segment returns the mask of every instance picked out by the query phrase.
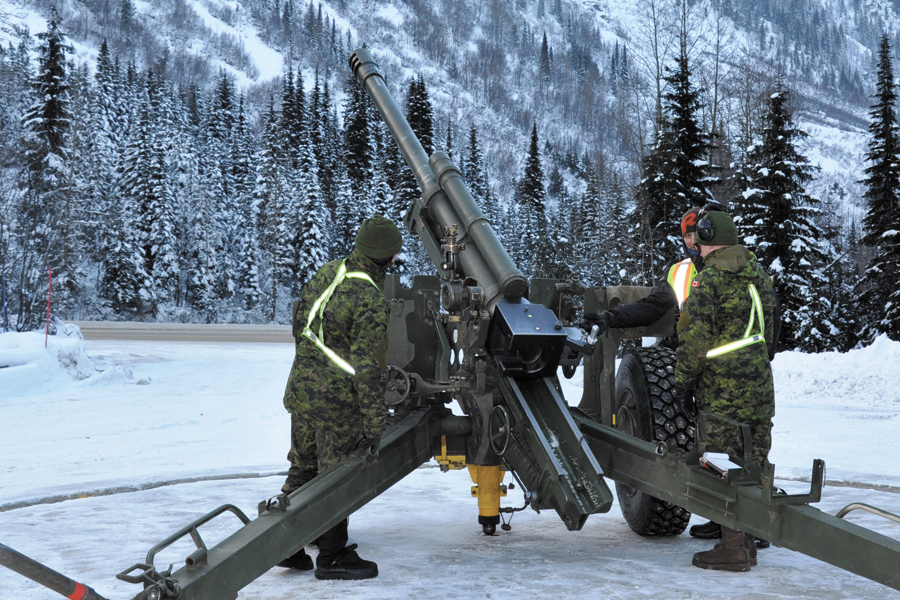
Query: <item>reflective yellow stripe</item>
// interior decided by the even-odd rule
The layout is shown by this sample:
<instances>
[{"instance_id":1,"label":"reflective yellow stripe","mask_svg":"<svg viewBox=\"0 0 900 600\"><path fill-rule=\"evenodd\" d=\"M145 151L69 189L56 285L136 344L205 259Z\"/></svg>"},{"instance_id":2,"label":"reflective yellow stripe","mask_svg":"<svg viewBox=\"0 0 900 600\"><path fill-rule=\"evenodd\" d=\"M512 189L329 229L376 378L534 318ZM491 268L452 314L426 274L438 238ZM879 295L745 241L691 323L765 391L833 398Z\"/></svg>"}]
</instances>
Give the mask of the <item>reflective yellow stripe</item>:
<instances>
[{"instance_id":1,"label":"reflective yellow stripe","mask_svg":"<svg viewBox=\"0 0 900 600\"><path fill-rule=\"evenodd\" d=\"M348 363L339 356L338 356L336 352L324 345L313 333L309 328L304 328L303 335L309 339L327 356L339 367L349 374L351 375L355 375L355 369Z\"/></svg>"},{"instance_id":2,"label":"reflective yellow stripe","mask_svg":"<svg viewBox=\"0 0 900 600\"><path fill-rule=\"evenodd\" d=\"M727 343L707 352L707 358L719 356L765 340L764 335L764 315L760 297L754 284L749 284L749 291L753 305L751 309L751 313L748 325L743 338L733 342ZM757 316L759 323L759 334L751 336L750 334Z\"/></svg>"},{"instance_id":3,"label":"reflective yellow stripe","mask_svg":"<svg viewBox=\"0 0 900 600\"><path fill-rule=\"evenodd\" d=\"M675 292L679 308L681 309L690 292L690 287L693 280L696 275L696 270L691 259L684 259L671 268L667 280L669 284Z\"/></svg>"},{"instance_id":4,"label":"reflective yellow stripe","mask_svg":"<svg viewBox=\"0 0 900 600\"><path fill-rule=\"evenodd\" d=\"M347 361L343 359L333 350L325 345L321 338L324 338L322 327L324 319L324 311L327 304L337 287L347 278L363 279L369 282L378 289L377 285L369 275L363 272L348 272L344 261L342 261L334 280L320 297L315 301L310 311L307 324L303 331L303 335L309 339L327 356L339 367L350 375L355 375L355 370ZM312 323L318 315L319 323L319 336L315 335L312 330Z\"/></svg>"},{"instance_id":5,"label":"reflective yellow stripe","mask_svg":"<svg viewBox=\"0 0 900 600\"><path fill-rule=\"evenodd\" d=\"M751 337L729 343L712 350L707 353L707 358L715 357L744 347L765 340L764 336L758 334Z\"/></svg>"}]
</instances>

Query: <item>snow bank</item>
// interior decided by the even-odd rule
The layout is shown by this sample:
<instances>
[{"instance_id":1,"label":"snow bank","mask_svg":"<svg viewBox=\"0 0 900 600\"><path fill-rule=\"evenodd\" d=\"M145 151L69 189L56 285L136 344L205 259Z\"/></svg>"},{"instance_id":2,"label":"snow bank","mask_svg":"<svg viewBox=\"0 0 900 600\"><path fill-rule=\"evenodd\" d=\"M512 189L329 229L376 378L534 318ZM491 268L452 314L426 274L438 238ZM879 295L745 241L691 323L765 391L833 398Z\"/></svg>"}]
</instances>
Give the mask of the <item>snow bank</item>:
<instances>
[{"instance_id":1,"label":"snow bank","mask_svg":"<svg viewBox=\"0 0 900 600\"><path fill-rule=\"evenodd\" d=\"M803 404L812 403L824 407L844 408L849 404L874 408L900 409L900 387L897 383L897 376L900 365L900 342L891 341L886 335L880 335L870 346L843 354L835 352L816 354L806 354L799 352L784 352L777 355L773 364L777 400Z\"/></svg>"},{"instance_id":2,"label":"snow bank","mask_svg":"<svg viewBox=\"0 0 900 600\"><path fill-rule=\"evenodd\" d=\"M86 352L85 343L77 326L60 323L57 324L57 334L46 338L47 347L45 349L45 335L39 332L21 333L11 332L0 334L0 397L7 398L29 394L39 389L60 387L75 381L85 380L96 374L97 370Z\"/></svg>"}]
</instances>

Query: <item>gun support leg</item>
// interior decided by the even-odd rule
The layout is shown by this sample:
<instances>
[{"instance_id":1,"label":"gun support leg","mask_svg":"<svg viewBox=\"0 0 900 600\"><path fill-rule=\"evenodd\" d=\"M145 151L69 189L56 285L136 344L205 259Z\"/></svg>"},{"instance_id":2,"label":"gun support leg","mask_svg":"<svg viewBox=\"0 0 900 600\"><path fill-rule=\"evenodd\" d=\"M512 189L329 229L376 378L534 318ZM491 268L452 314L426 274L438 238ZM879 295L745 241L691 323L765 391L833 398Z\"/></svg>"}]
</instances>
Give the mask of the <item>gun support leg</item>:
<instances>
[{"instance_id":1,"label":"gun support leg","mask_svg":"<svg viewBox=\"0 0 900 600\"><path fill-rule=\"evenodd\" d=\"M811 507L807 504L818 499L816 493L794 496L768 494L761 483L748 480L726 480L712 474L699 465L697 453L670 452L663 456L656 455L655 444L637 439L576 412L573 416L587 439L606 476L728 527L741 530L779 546L800 552L900 591L900 541L877 533ZM817 464L815 473L820 472L824 465Z\"/></svg>"},{"instance_id":2,"label":"gun support leg","mask_svg":"<svg viewBox=\"0 0 900 600\"><path fill-rule=\"evenodd\" d=\"M500 521L500 496L506 496L506 492L501 488L504 472L501 466L468 465L468 470L473 481L476 485L472 487L472 496L478 498L479 516L478 521L486 535L492 535Z\"/></svg>"},{"instance_id":3,"label":"gun support leg","mask_svg":"<svg viewBox=\"0 0 900 600\"><path fill-rule=\"evenodd\" d=\"M90 587L73 580L18 552L7 546L0 544L0 565L10 569L72 600L105 600Z\"/></svg>"},{"instance_id":4,"label":"gun support leg","mask_svg":"<svg viewBox=\"0 0 900 600\"><path fill-rule=\"evenodd\" d=\"M184 566L168 576L180 586L179 600L199 600L231 598L240 590L286 557L293 554L343 520L431 458L434 434L438 431L437 411L425 409L409 412L398 424L388 427L376 460L359 457L346 457L288 496L290 502L263 509L261 515L218 544L208 549L205 563L189 568ZM133 600L148 600L143 591Z\"/></svg>"}]
</instances>

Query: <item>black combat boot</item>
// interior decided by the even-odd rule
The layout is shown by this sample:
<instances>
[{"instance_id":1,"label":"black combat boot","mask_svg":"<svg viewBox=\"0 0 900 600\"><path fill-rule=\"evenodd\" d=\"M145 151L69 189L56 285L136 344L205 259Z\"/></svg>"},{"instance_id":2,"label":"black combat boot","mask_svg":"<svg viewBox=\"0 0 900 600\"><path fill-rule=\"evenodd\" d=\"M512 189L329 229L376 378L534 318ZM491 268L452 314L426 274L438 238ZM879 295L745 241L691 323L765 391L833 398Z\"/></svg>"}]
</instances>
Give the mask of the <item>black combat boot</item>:
<instances>
[{"instance_id":1,"label":"black combat boot","mask_svg":"<svg viewBox=\"0 0 900 600\"><path fill-rule=\"evenodd\" d=\"M690 536L701 539L717 539L721 538L721 530L720 525L709 520L707 523L699 525L692 526L689 531Z\"/></svg>"},{"instance_id":2,"label":"black combat boot","mask_svg":"<svg viewBox=\"0 0 900 600\"><path fill-rule=\"evenodd\" d=\"M755 538L755 547L759 549L764 549L769 548L771 544L770 543L769 541L761 538Z\"/></svg>"},{"instance_id":3,"label":"black combat boot","mask_svg":"<svg viewBox=\"0 0 900 600\"><path fill-rule=\"evenodd\" d=\"M315 575L317 579L338 579L345 580L366 579L376 577L378 572L376 563L361 559L355 551L357 547L356 543L347 547L348 536L347 529L349 520L345 519L318 538L319 555L316 560L316 568Z\"/></svg>"},{"instance_id":4,"label":"black combat boot","mask_svg":"<svg viewBox=\"0 0 900 600\"><path fill-rule=\"evenodd\" d=\"M356 552L357 545L353 544L344 548L335 555L327 556L323 559L321 550L316 562L315 578L322 580L359 580L377 577L378 571L376 563L362 559Z\"/></svg>"},{"instance_id":5,"label":"black combat boot","mask_svg":"<svg viewBox=\"0 0 900 600\"><path fill-rule=\"evenodd\" d=\"M741 572L749 571L751 567L748 551L745 545L745 533L722 526L722 541L716 545L713 550L698 553L693 556L692 565L705 569Z\"/></svg>"},{"instance_id":6,"label":"black combat boot","mask_svg":"<svg viewBox=\"0 0 900 600\"><path fill-rule=\"evenodd\" d=\"M289 557L278 563L277 566L285 568L289 568L304 571L312 570L314 566L312 559L305 551L305 549L302 549Z\"/></svg>"}]
</instances>

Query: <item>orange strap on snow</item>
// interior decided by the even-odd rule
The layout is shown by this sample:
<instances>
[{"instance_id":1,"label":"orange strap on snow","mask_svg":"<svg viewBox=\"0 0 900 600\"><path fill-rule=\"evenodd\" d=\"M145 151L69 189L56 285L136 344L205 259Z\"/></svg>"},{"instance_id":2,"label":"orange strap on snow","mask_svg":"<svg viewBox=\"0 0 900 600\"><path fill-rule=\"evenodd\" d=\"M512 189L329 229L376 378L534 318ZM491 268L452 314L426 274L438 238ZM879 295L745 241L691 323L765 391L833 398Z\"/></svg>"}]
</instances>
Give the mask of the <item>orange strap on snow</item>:
<instances>
[{"instance_id":1,"label":"orange strap on snow","mask_svg":"<svg viewBox=\"0 0 900 600\"><path fill-rule=\"evenodd\" d=\"M85 597L86 591L85 587L82 583L75 582L76 585L75 590L68 598L71 600L81 600Z\"/></svg>"}]
</instances>

